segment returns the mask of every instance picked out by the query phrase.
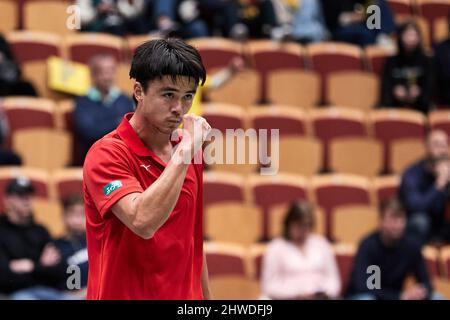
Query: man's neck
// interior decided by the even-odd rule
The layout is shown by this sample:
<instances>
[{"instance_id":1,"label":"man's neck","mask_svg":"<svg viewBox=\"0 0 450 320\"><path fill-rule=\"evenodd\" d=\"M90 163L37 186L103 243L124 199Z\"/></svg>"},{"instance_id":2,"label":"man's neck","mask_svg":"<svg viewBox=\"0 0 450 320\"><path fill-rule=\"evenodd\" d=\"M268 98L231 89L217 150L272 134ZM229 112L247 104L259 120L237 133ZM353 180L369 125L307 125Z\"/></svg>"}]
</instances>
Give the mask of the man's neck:
<instances>
[{"instance_id":1,"label":"man's neck","mask_svg":"<svg viewBox=\"0 0 450 320\"><path fill-rule=\"evenodd\" d=\"M400 239L393 239L388 237L382 232L380 232L380 239L383 245L390 248L394 247L398 244L399 240Z\"/></svg>"},{"instance_id":2,"label":"man's neck","mask_svg":"<svg viewBox=\"0 0 450 320\"><path fill-rule=\"evenodd\" d=\"M30 219L23 219L18 215L10 212L6 214L6 216L10 223L17 226L24 226L30 223Z\"/></svg>"},{"instance_id":3,"label":"man's neck","mask_svg":"<svg viewBox=\"0 0 450 320\"><path fill-rule=\"evenodd\" d=\"M145 118L136 116L136 112L129 121L130 124L139 137L150 150L157 154L164 152L170 143L170 134L163 133L153 126L145 122Z\"/></svg>"}]
</instances>

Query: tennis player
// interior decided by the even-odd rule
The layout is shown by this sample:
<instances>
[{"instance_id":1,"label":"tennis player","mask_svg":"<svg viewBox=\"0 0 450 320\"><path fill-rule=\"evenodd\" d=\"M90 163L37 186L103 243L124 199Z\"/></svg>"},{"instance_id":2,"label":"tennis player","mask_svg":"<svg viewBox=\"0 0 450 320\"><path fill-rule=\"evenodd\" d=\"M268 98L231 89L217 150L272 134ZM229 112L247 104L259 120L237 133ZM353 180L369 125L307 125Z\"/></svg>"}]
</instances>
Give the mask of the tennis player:
<instances>
[{"instance_id":1,"label":"tennis player","mask_svg":"<svg viewBox=\"0 0 450 320\"><path fill-rule=\"evenodd\" d=\"M117 129L106 135L95 143L87 154L83 168L89 266L87 299L210 299L208 272L203 249L203 210L202 161L198 164L193 159L201 158L201 147L211 126L201 117L188 114L198 85L204 83L206 75L200 55L195 48L177 39L147 41L136 49L131 65L130 77L136 80L133 95L136 105L134 113L127 113ZM183 133L179 134L179 125L183 123Z\"/></svg>"}]
</instances>

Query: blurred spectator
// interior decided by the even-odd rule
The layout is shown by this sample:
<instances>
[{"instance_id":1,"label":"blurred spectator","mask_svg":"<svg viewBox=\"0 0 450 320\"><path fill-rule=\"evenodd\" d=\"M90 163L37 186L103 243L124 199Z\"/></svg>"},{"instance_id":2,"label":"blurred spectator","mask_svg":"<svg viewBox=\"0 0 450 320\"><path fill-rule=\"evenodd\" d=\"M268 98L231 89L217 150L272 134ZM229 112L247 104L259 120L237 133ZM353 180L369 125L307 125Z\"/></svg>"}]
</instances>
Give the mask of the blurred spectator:
<instances>
[{"instance_id":1,"label":"blurred spectator","mask_svg":"<svg viewBox=\"0 0 450 320\"><path fill-rule=\"evenodd\" d=\"M184 38L188 38L205 37L209 36L209 29L206 23L200 17L199 5L198 1L192 0L155 0L154 9L156 20L157 29L164 35L166 35L174 33Z\"/></svg>"},{"instance_id":2,"label":"blurred spectator","mask_svg":"<svg viewBox=\"0 0 450 320\"><path fill-rule=\"evenodd\" d=\"M0 101L0 166L19 165L19 167L22 163L22 159L17 154L10 150L6 146L6 141L9 134L9 126L7 117L4 109Z\"/></svg>"},{"instance_id":3,"label":"blurred spectator","mask_svg":"<svg viewBox=\"0 0 450 320\"><path fill-rule=\"evenodd\" d=\"M114 85L116 74L117 63L113 57L109 55L95 55L90 61L91 75L93 86L88 92L86 96L77 98L74 114L74 120L77 142L80 147L81 159L79 165L82 163L87 152L94 142L117 127L125 114L134 110L134 105L132 99L124 94L117 88Z\"/></svg>"},{"instance_id":4,"label":"blurred spectator","mask_svg":"<svg viewBox=\"0 0 450 320\"><path fill-rule=\"evenodd\" d=\"M365 46L377 43L382 44L386 43L390 44L388 36L395 31L395 23L393 15L386 1L387 0L342 0L338 1L322 1L325 7L331 5L331 8L325 8L328 22L333 28L332 31L336 40L347 42L362 46ZM366 10L372 5L376 5L379 9L379 28L369 28L368 25L369 20L375 14ZM340 6L338 8L336 3L330 5L330 2L339 2ZM329 12L337 9L337 11Z\"/></svg>"},{"instance_id":5,"label":"blurred spectator","mask_svg":"<svg viewBox=\"0 0 450 320\"><path fill-rule=\"evenodd\" d=\"M426 157L422 159L408 168L403 175L399 191L399 196L406 210L408 218L408 226L407 231L408 235L422 245L431 240L441 241L448 237L446 229L449 227L445 225L445 212L449 197L450 165L448 136L444 131L434 130L428 134L426 141Z\"/></svg>"},{"instance_id":6,"label":"blurred spectator","mask_svg":"<svg viewBox=\"0 0 450 320\"><path fill-rule=\"evenodd\" d=\"M0 97L5 96L37 96L36 90L34 88L32 84L23 80L22 77L20 68L14 57L11 49L5 38L0 34Z\"/></svg>"},{"instance_id":7,"label":"blurred spectator","mask_svg":"<svg viewBox=\"0 0 450 320\"><path fill-rule=\"evenodd\" d=\"M431 284L424 259L419 246L413 241L405 236L406 216L400 201L394 199L383 203L380 207L380 217L379 230L363 239L359 246L355 259L347 293L349 299L358 300L413 300L440 299L439 295L434 293ZM418 283L406 290L402 291L406 278L412 274ZM369 265L377 267L377 272L368 272ZM375 277L372 282L369 277ZM369 287L370 283L375 287Z\"/></svg>"},{"instance_id":8,"label":"blurred spectator","mask_svg":"<svg viewBox=\"0 0 450 320\"><path fill-rule=\"evenodd\" d=\"M409 108L426 113L430 110L432 87L432 66L430 58L424 52L422 45L421 34L419 29L415 22L407 22L399 27L397 34L398 39L398 53L386 61L382 78L381 93L381 106L386 107L398 107Z\"/></svg>"},{"instance_id":9,"label":"blurred spectator","mask_svg":"<svg viewBox=\"0 0 450 320\"><path fill-rule=\"evenodd\" d=\"M62 260L65 261L68 266L75 266L79 267L81 276L80 283L81 290L73 291L73 294L81 298L86 298L86 292L88 272L88 257L86 240L84 202L81 195L74 195L68 197L63 200L64 216L63 216L66 233L65 237L59 239L55 241L55 245L61 254L62 256ZM65 280L61 284L61 290L68 290L67 285Z\"/></svg>"},{"instance_id":10,"label":"blurred spectator","mask_svg":"<svg viewBox=\"0 0 450 320\"><path fill-rule=\"evenodd\" d=\"M326 239L318 235L311 234L315 223L312 209L308 203L299 202L292 205L288 212L284 221L283 238L275 239L269 244L263 259L262 272L262 291L265 298L274 299L327 299L337 297L340 291L340 278L337 266L331 246Z\"/></svg>"},{"instance_id":11,"label":"blurred spectator","mask_svg":"<svg viewBox=\"0 0 450 320\"><path fill-rule=\"evenodd\" d=\"M66 265L61 259L59 252L51 242L50 235L45 228L34 221L32 212L31 199L34 189L30 181L26 178L21 177L10 181L7 186L4 200L6 210L5 214L0 216L0 293L9 295L13 299L64 299L69 298L56 289L58 285L66 276Z\"/></svg>"},{"instance_id":12,"label":"blurred spectator","mask_svg":"<svg viewBox=\"0 0 450 320\"><path fill-rule=\"evenodd\" d=\"M317 42L326 40L329 36L322 10L322 6L320 0L287 1L283 0L272 0L279 26L272 31L272 38L280 38L276 33L287 34L296 41L305 44L312 42Z\"/></svg>"},{"instance_id":13,"label":"blurred spectator","mask_svg":"<svg viewBox=\"0 0 450 320\"><path fill-rule=\"evenodd\" d=\"M150 31L150 21L147 17L147 13L150 9L151 1L145 0L77 0L76 3L80 8L82 29L84 31L99 32L105 32L117 35L125 35L130 33L137 34L145 33Z\"/></svg>"},{"instance_id":14,"label":"blurred spectator","mask_svg":"<svg viewBox=\"0 0 450 320\"><path fill-rule=\"evenodd\" d=\"M436 83L438 95L438 104L443 105L450 106L450 13L448 18L449 32L449 38L436 46L435 53L435 61L436 79Z\"/></svg>"}]
</instances>

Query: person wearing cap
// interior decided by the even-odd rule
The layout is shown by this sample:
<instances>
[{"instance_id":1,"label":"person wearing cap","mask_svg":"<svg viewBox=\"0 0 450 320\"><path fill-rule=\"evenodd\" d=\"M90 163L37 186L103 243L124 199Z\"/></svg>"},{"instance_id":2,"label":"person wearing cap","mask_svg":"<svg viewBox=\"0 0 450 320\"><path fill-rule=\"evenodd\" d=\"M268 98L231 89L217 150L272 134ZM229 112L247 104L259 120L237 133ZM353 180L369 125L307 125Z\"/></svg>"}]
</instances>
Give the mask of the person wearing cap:
<instances>
[{"instance_id":1,"label":"person wearing cap","mask_svg":"<svg viewBox=\"0 0 450 320\"><path fill-rule=\"evenodd\" d=\"M64 295L54 288L66 275L67 267L56 248L51 243L51 238L48 231L42 226L36 223L33 218L31 198L35 190L29 179L20 177L10 181L5 189L4 202L5 212L0 217L0 294L8 295L12 299L66 299Z\"/></svg>"}]
</instances>

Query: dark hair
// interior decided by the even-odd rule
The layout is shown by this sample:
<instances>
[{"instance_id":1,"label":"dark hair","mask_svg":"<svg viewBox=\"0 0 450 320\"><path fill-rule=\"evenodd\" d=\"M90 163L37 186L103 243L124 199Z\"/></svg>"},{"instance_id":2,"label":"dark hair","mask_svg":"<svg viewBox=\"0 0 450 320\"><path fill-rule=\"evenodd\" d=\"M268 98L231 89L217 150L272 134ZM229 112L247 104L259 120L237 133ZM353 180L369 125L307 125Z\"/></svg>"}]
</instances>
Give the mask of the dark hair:
<instances>
[{"instance_id":1,"label":"dark hair","mask_svg":"<svg viewBox=\"0 0 450 320\"><path fill-rule=\"evenodd\" d=\"M187 76L194 79L198 84L200 81L202 86L206 79L206 71L199 52L192 46L179 39L173 38L168 39L160 39L147 41L137 47L134 53L129 74L130 78L134 79L143 86L144 91L146 92L149 82L157 78L161 79L164 76L171 76L175 82L179 76ZM136 104L138 103L133 96Z\"/></svg>"},{"instance_id":2,"label":"dark hair","mask_svg":"<svg viewBox=\"0 0 450 320\"><path fill-rule=\"evenodd\" d=\"M62 200L63 208L64 213L66 213L69 208L77 204L84 204L84 201L82 196L77 194L73 194L66 197Z\"/></svg>"},{"instance_id":3,"label":"dark hair","mask_svg":"<svg viewBox=\"0 0 450 320\"><path fill-rule=\"evenodd\" d=\"M409 56L414 56L422 55L424 54L423 45L423 40L422 33L418 25L417 24L414 20L409 20L404 23L398 26L396 34L397 34L397 39L398 53L399 55L404 57ZM403 33L410 27L412 27L417 33L419 38L419 42L415 50L411 53L407 53L403 44L402 37Z\"/></svg>"},{"instance_id":4,"label":"dark hair","mask_svg":"<svg viewBox=\"0 0 450 320\"><path fill-rule=\"evenodd\" d=\"M385 214L388 210L392 212L394 215L403 217L406 215L404 207L400 200L397 198L390 198L392 199L385 200L380 203L379 208L379 213L381 218L383 218Z\"/></svg>"},{"instance_id":5,"label":"dark hair","mask_svg":"<svg viewBox=\"0 0 450 320\"><path fill-rule=\"evenodd\" d=\"M314 228L315 220L313 212L313 208L308 202L304 201L298 201L293 203L292 203L285 217L283 227L284 225L283 232L283 237L288 240L290 240L289 232L289 228L291 224L296 223L302 223L306 220L311 220L311 227Z\"/></svg>"}]
</instances>

